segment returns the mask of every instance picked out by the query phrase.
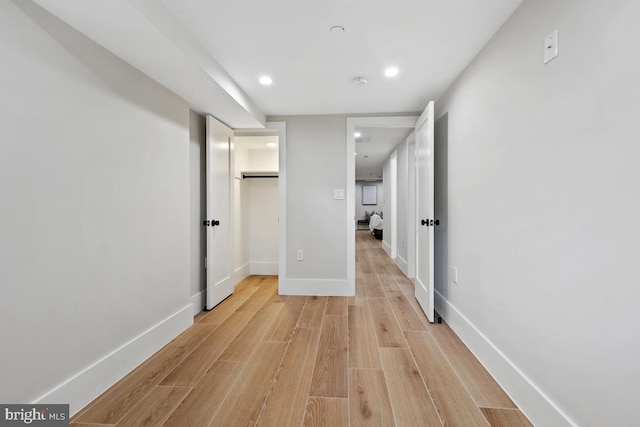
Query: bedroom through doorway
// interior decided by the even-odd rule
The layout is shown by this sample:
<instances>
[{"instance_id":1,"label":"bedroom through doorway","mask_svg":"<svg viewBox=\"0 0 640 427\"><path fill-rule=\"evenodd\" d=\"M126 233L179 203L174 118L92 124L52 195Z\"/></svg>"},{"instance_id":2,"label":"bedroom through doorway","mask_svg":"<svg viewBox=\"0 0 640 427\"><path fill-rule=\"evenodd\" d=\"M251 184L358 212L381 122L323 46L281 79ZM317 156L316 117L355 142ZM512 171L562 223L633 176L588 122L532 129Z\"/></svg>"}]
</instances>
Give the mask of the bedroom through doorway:
<instances>
[{"instance_id":1,"label":"bedroom through doorway","mask_svg":"<svg viewBox=\"0 0 640 427\"><path fill-rule=\"evenodd\" d=\"M409 209L408 185L406 140L414 129L416 117L385 117L383 118L355 118L349 120L366 121L355 124L353 134L355 148L354 153L355 196L354 217L356 230L368 230L372 238L379 240L383 249L393 261L401 259L401 264L406 266L407 252L409 246L407 228ZM407 274L406 267L401 270Z\"/></svg>"}]
</instances>

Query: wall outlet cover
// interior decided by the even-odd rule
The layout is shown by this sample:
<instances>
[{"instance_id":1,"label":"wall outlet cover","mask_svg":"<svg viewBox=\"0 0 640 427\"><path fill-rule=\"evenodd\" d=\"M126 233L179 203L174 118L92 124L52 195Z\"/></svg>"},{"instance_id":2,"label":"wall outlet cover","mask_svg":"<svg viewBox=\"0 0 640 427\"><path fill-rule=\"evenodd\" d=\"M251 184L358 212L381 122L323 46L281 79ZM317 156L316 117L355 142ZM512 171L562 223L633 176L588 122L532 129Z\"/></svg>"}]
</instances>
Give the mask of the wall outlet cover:
<instances>
[{"instance_id":1,"label":"wall outlet cover","mask_svg":"<svg viewBox=\"0 0 640 427\"><path fill-rule=\"evenodd\" d=\"M546 64L558 56L558 29L556 29L545 38L544 47L544 63Z\"/></svg>"}]
</instances>

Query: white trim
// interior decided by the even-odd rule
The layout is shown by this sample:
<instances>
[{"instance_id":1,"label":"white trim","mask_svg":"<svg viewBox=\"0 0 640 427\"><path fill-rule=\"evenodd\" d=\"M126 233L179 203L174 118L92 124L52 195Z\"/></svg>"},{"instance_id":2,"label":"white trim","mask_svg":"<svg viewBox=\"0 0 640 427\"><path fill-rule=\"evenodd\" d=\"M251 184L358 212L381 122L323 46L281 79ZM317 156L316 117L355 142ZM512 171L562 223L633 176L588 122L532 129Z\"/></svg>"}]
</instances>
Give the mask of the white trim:
<instances>
[{"instance_id":1,"label":"white trim","mask_svg":"<svg viewBox=\"0 0 640 427\"><path fill-rule=\"evenodd\" d=\"M416 238L417 230L416 226L417 222L416 199L416 148L415 129L407 138L405 142L407 147L407 166L408 170L407 205L407 269L405 274L410 278L415 277L416 263Z\"/></svg>"},{"instance_id":2,"label":"white trim","mask_svg":"<svg viewBox=\"0 0 640 427\"><path fill-rule=\"evenodd\" d=\"M279 210L278 225L279 229L278 234L278 251L279 249L278 275L281 279L278 286L280 295L282 294L281 283L286 276L286 207L286 184L287 180L286 161L286 122L267 122L267 129L276 129L278 133L279 167L279 177L278 181L279 191Z\"/></svg>"},{"instance_id":3,"label":"white trim","mask_svg":"<svg viewBox=\"0 0 640 427\"><path fill-rule=\"evenodd\" d=\"M392 252L391 247L389 243L383 240L382 243L382 247L385 252L389 257L389 258L394 259L392 256Z\"/></svg>"},{"instance_id":4,"label":"white trim","mask_svg":"<svg viewBox=\"0 0 640 427\"><path fill-rule=\"evenodd\" d=\"M250 262L250 275L278 275L279 262Z\"/></svg>"},{"instance_id":5,"label":"white trim","mask_svg":"<svg viewBox=\"0 0 640 427\"><path fill-rule=\"evenodd\" d=\"M406 260L399 255L396 257L395 262L396 264L405 275L407 275L407 271L408 265Z\"/></svg>"},{"instance_id":6,"label":"white trim","mask_svg":"<svg viewBox=\"0 0 640 427\"><path fill-rule=\"evenodd\" d=\"M389 199L390 205L384 209L389 212L390 227L386 227L390 233L384 233L385 235L390 234L388 237L390 246L390 257L394 260L397 256L397 248L398 220L397 216L398 208L397 204L398 199L397 195L398 187L398 153L395 148L389 157L388 176L389 174L389 195L385 194L385 200Z\"/></svg>"},{"instance_id":7,"label":"white trim","mask_svg":"<svg viewBox=\"0 0 640 427\"><path fill-rule=\"evenodd\" d=\"M522 371L468 319L436 290L435 293L436 309L452 329L508 394L521 410L534 425L555 426L578 426L575 422L560 408Z\"/></svg>"},{"instance_id":8,"label":"white trim","mask_svg":"<svg viewBox=\"0 0 640 427\"><path fill-rule=\"evenodd\" d=\"M206 303L206 290L203 290L190 297L190 302L193 306L193 313L194 317L196 315L203 310Z\"/></svg>"},{"instance_id":9,"label":"white trim","mask_svg":"<svg viewBox=\"0 0 640 427\"><path fill-rule=\"evenodd\" d=\"M279 281L279 293L282 295L295 295L318 296L355 296L355 289L350 290L345 279L282 279L282 276Z\"/></svg>"},{"instance_id":10,"label":"white trim","mask_svg":"<svg viewBox=\"0 0 640 427\"><path fill-rule=\"evenodd\" d=\"M356 189L355 168L355 157L353 153L355 152L355 125L356 123L353 119L347 118L346 165L346 238L345 246L346 248L346 291L355 296L356 283L355 260L355 233L356 229L355 202L356 197L355 193Z\"/></svg>"},{"instance_id":11,"label":"white trim","mask_svg":"<svg viewBox=\"0 0 640 427\"><path fill-rule=\"evenodd\" d=\"M44 403L68 403L70 407L70 415L72 416L165 345L193 324L193 313L194 309L190 303L173 314L161 321L74 375L39 398L34 400L33 404Z\"/></svg>"},{"instance_id":12,"label":"white trim","mask_svg":"<svg viewBox=\"0 0 640 427\"><path fill-rule=\"evenodd\" d=\"M250 263L247 262L239 267L237 267L234 271L232 275L232 279L234 286L236 285L250 275Z\"/></svg>"}]
</instances>

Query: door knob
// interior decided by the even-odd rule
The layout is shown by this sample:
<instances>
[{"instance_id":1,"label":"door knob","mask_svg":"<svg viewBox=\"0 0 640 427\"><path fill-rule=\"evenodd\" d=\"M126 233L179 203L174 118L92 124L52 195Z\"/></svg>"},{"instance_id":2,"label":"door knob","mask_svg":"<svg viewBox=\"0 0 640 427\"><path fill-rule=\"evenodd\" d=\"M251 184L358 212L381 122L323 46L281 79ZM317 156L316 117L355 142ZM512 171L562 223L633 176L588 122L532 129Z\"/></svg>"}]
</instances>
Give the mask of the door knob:
<instances>
[{"instance_id":1,"label":"door knob","mask_svg":"<svg viewBox=\"0 0 640 427\"><path fill-rule=\"evenodd\" d=\"M435 221L435 225L438 226L440 225L440 222L437 218Z\"/></svg>"},{"instance_id":2,"label":"door knob","mask_svg":"<svg viewBox=\"0 0 640 427\"><path fill-rule=\"evenodd\" d=\"M427 225L427 220L423 220L425 219L421 220L421 224L422 226Z\"/></svg>"},{"instance_id":3,"label":"door knob","mask_svg":"<svg viewBox=\"0 0 640 427\"><path fill-rule=\"evenodd\" d=\"M220 221L218 220L212 220L212 226L218 226L220 225Z\"/></svg>"}]
</instances>

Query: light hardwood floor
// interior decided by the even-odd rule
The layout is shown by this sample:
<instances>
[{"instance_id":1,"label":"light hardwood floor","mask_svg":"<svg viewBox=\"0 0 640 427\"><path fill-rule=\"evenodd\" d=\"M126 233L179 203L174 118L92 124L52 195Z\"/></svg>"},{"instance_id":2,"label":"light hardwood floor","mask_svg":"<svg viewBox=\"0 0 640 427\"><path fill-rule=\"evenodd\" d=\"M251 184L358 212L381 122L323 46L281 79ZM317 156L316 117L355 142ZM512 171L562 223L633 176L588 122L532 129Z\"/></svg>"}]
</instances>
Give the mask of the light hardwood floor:
<instances>
[{"instance_id":1,"label":"light hardwood floor","mask_svg":"<svg viewBox=\"0 0 640 427\"><path fill-rule=\"evenodd\" d=\"M383 426L503 426L514 427L531 425L500 387L446 324L429 324L413 296L413 285L384 253L379 242L366 231L357 231L357 295L353 297L277 296L277 278L273 276L251 276L237 286L234 294L213 310L196 316L196 323L73 417L71 426L277 426Z\"/></svg>"}]
</instances>

